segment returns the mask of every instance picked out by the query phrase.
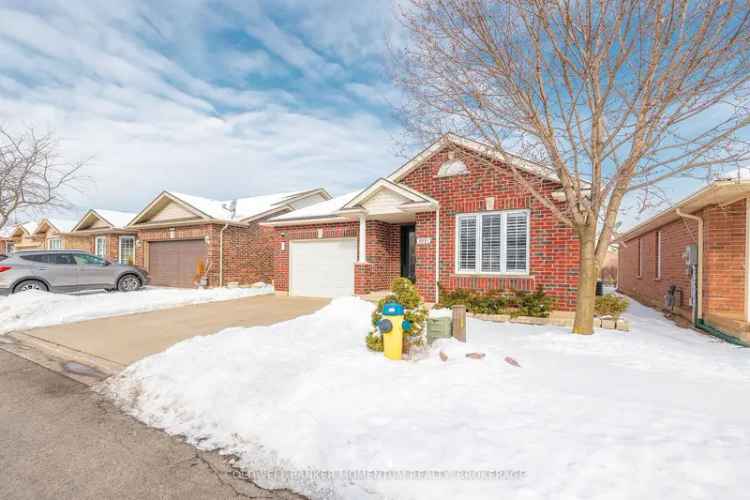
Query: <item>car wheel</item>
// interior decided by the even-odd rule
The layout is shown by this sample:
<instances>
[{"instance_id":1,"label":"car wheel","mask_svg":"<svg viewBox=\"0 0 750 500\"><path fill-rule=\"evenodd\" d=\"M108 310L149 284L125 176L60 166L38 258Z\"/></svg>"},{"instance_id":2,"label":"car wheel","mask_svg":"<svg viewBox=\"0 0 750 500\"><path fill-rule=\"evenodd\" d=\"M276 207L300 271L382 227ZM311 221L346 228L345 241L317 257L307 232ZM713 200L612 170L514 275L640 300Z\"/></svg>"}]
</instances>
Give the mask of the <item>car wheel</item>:
<instances>
[{"instance_id":1,"label":"car wheel","mask_svg":"<svg viewBox=\"0 0 750 500\"><path fill-rule=\"evenodd\" d=\"M44 291L48 291L47 286L43 282L36 280L25 280L16 285L13 290L13 293L17 293L25 291L33 290Z\"/></svg>"},{"instance_id":2,"label":"car wheel","mask_svg":"<svg viewBox=\"0 0 750 500\"><path fill-rule=\"evenodd\" d=\"M122 292L129 292L137 290L141 287L141 280L136 276L132 274L129 274L124 276L119 279L117 289Z\"/></svg>"}]
</instances>

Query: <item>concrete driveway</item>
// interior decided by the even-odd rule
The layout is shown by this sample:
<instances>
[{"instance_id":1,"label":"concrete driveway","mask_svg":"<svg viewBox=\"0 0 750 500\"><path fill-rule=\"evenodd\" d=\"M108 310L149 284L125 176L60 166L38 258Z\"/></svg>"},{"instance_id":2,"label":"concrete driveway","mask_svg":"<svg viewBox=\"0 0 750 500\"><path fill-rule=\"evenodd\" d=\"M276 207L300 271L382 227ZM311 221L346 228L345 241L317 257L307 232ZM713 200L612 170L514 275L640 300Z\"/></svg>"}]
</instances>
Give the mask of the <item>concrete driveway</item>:
<instances>
[{"instance_id":1,"label":"concrete driveway","mask_svg":"<svg viewBox=\"0 0 750 500\"><path fill-rule=\"evenodd\" d=\"M185 306L124 316L119 316L41 328L22 333L25 343L41 343L87 354L111 364L111 369L128 365L149 355L160 352L174 344L191 337L212 334L229 327L244 327L268 325L313 313L328 303L329 299L265 295L235 300Z\"/></svg>"}]
</instances>

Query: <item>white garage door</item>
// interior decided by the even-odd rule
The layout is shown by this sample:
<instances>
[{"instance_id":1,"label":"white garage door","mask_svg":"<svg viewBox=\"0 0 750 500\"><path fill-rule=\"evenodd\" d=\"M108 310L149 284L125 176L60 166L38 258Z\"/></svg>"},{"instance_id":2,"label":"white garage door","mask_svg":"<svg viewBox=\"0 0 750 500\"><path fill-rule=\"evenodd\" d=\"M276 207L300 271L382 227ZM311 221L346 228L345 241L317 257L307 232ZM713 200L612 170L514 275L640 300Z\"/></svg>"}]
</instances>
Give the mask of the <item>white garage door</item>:
<instances>
[{"instance_id":1,"label":"white garage door","mask_svg":"<svg viewBox=\"0 0 750 500\"><path fill-rule=\"evenodd\" d=\"M290 241L290 294L300 296L325 297L350 296L354 294L354 266L357 254L356 239L334 239L326 240Z\"/></svg>"}]
</instances>

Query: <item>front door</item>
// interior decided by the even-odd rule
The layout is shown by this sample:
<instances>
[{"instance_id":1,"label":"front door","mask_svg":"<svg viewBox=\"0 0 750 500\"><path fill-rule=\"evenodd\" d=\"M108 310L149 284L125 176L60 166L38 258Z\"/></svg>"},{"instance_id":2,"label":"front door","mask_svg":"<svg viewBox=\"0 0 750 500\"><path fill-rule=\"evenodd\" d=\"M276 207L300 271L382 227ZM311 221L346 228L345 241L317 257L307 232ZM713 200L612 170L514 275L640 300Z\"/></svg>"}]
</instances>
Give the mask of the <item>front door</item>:
<instances>
[{"instance_id":1,"label":"front door","mask_svg":"<svg viewBox=\"0 0 750 500\"><path fill-rule=\"evenodd\" d=\"M414 225L401 226L401 277L406 277L416 284L416 234Z\"/></svg>"}]
</instances>

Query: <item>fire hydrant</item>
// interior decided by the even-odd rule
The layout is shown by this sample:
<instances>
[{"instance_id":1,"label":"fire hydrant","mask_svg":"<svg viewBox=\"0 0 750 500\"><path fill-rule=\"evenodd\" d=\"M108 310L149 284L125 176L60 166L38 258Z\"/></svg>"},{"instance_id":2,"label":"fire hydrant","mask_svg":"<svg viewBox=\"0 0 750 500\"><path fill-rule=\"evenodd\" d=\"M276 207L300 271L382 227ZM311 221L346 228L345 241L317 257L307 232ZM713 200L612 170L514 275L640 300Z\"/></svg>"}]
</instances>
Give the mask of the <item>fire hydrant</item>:
<instances>
[{"instance_id":1,"label":"fire hydrant","mask_svg":"<svg viewBox=\"0 0 750 500\"><path fill-rule=\"evenodd\" d=\"M410 331L412 326L410 322L404 319L404 309L402 305L397 303L388 303L383 306L383 316L385 317L378 322L378 327L383 337L384 349L384 354L386 358L394 360L401 360L403 348L403 333Z\"/></svg>"}]
</instances>

